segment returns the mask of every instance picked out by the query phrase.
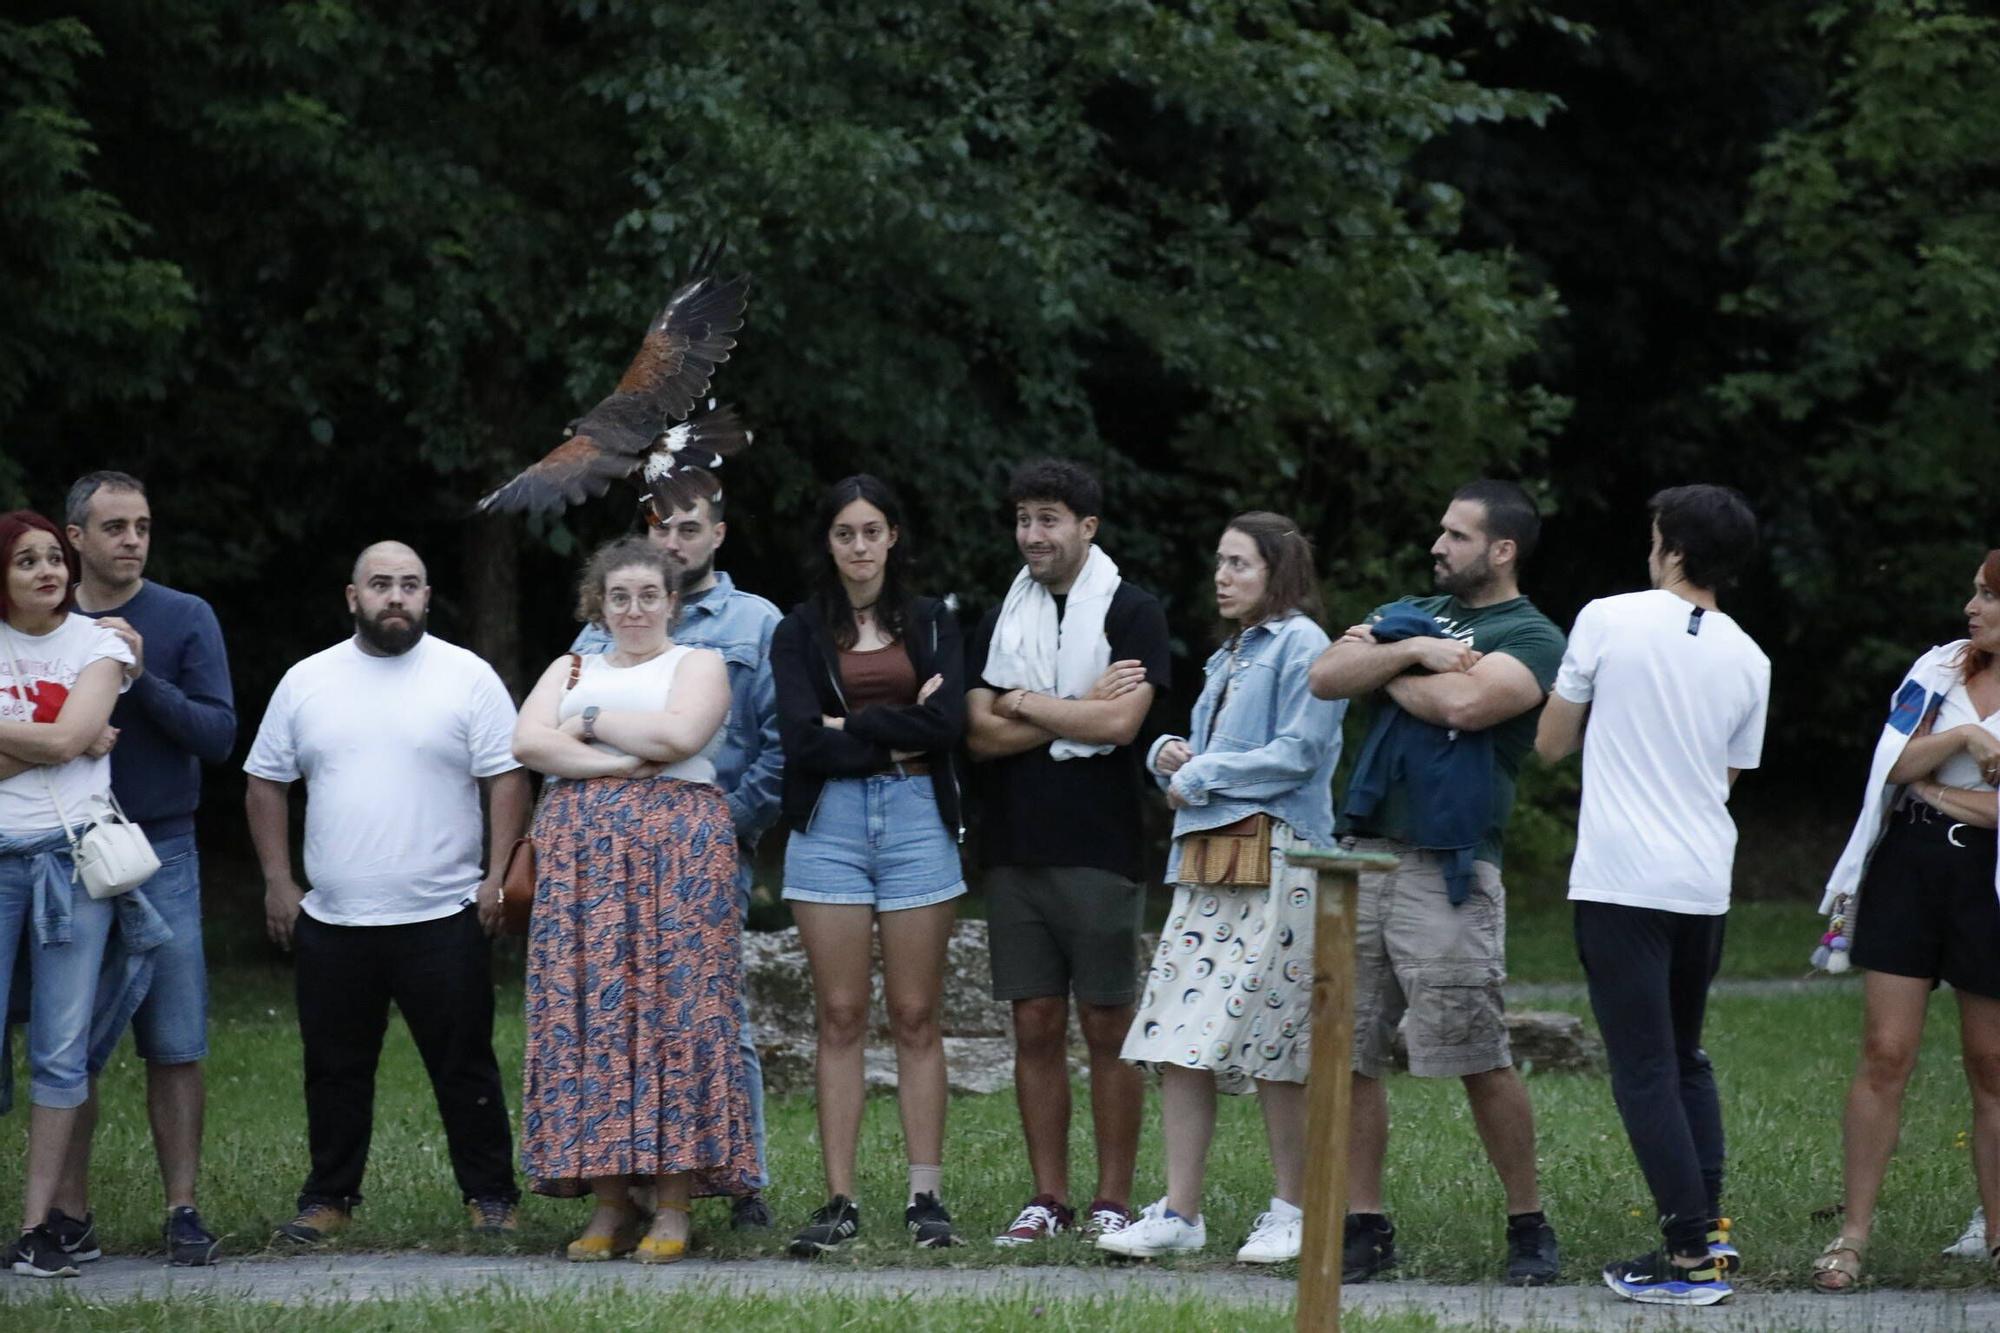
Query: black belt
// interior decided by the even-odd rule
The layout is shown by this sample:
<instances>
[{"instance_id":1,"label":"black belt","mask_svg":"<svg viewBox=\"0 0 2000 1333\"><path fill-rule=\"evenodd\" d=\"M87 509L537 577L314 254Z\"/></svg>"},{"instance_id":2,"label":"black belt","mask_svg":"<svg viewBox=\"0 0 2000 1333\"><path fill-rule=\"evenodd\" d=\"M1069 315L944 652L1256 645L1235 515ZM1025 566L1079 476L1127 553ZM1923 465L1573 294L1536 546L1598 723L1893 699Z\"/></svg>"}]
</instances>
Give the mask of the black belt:
<instances>
[{"instance_id":1,"label":"black belt","mask_svg":"<svg viewBox=\"0 0 2000 1333\"><path fill-rule=\"evenodd\" d=\"M1942 840L1955 847L1979 848L2000 845L2000 830L1983 828L1960 821L1954 816L1938 809L1920 798L1910 797L1891 811L1891 823L1905 825L1922 832L1934 840Z\"/></svg>"}]
</instances>

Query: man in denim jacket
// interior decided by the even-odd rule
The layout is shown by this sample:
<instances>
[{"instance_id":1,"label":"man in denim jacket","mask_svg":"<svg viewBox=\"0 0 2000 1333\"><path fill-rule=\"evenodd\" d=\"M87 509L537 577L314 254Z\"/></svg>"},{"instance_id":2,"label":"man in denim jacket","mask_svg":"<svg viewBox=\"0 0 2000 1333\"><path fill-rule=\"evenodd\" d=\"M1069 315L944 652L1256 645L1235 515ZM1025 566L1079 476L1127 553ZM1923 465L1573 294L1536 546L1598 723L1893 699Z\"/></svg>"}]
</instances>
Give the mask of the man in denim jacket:
<instances>
[{"instance_id":1,"label":"man in denim jacket","mask_svg":"<svg viewBox=\"0 0 2000 1333\"><path fill-rule=\"evenodd\" d=\"M769 600L737 589L728 574L715 570L714 555L727 536L721 496L662 516L647 503L648 538L683 563L682 613L672 632L676 643L708 648L724 656L730 684L731 706L722 746L715 757L717 784L725 796L739 840L738 886L740 908L748 915L755 841L779 816L782 763L774 685L769 656L772 634L782 615ZM751 1027L744 1024L741 1048L751 1076L751 1100L760 1169L767 1172L761 1066ZM770 1226L769 1208L758 1191L735 1199L731 1226L736 1229ZM611 635L598 625L586 625L571 646L574 653L601 653L612 647Z\"/></svg>"},{"instance_id":2,"label":"man in denim jacket","mask_svg":"<svg viewBox=\"0 0 2000 1333\"><path fill-rule=\"evenodd\" d=\"M1395 1264L1394 1232L1383 1206L1382 1175L1390 1123L1385 1072L1395 1030L1405 1015L1409 1070L1414 1076L1460 1078L1483 1146L1503 1185L1507 1213L1508 1283L1546 1285L1558 1276L1559 1249L1539 1196L1532 1104L1511 1060L1503 1004L1505 909L1500 853L1517 773L1564 652L1564 635L1519 591L1518 574L1539 533L1539 515L1525 491L1513 482L1485 480L1462 487L1453 497L1431 550L1437 595L1385 606L1329 647L1311 669L1311 690L1321 698L1353 698L1379 691L1406 714L1449 733L1490 733L1489 819L1472 853L1473 884L1452 889L1448 880L1462 873L1463 847L1436 842L1434 806L1455 796L1406 768L1358 770L1351 778L1342 823L1343 845L1397 856L1396 871L1362 875L1357 913L1353 1123L1349 1146L1349 1206L1344 1239L1344 1281L1363 1282ZM1393 609L1432 617L1441 633L1378 640L1372 623ZM1362 751L1376 766L1393 764L1393 747L1369 743ZM1395 721L1387 704L1377 708L1376 729Z\"/></svg>"}]
</instances>

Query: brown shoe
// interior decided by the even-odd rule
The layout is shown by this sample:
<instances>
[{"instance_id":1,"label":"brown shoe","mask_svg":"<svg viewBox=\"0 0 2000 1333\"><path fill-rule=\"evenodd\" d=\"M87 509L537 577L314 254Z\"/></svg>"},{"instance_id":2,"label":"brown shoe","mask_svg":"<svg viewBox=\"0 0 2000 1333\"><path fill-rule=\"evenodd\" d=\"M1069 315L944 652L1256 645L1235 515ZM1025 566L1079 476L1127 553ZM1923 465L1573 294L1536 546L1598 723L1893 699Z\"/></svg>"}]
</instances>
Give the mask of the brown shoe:
<instances>
[{"instance_id":1,"label":"brown shoe","mask_svg":"<svg viewBox=\"0 0 2000 1333\"><path fill-rule=\"evenodd\" d=\"M494 1236L512 1235L518 1231L518 1209L516 1203L503 1198L480 1198L469 1201L466 1206L472 1231L478 1234Z\"/></svg>"},{"instance_id":2,"label":"brown shoe","mask_svg":"<svg viewBox=\"0 0 2000 1333\"><path fill-rule=\"evenodd\" d=\"M352 1219L351 1212L330 1204L316 1203L304 1206L295 1218L275 1229L274 1240L287 1242L299 1246L312 1246L325 1242L349 1226Z\"/></svg>"}]
</instances>

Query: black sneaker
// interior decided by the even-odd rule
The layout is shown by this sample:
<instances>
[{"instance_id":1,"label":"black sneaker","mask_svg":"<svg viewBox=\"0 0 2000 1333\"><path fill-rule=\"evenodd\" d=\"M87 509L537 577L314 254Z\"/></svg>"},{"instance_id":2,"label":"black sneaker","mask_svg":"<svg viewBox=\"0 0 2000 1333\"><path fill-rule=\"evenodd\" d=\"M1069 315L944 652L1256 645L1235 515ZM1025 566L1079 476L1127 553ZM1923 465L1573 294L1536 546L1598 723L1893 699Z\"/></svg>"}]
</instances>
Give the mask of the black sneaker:
<instances>
[{"instance_id":1,"label":"black sneaker","mask_svg":"<svg viewBox=\"0 0 2000 1333\"><path fill-rule=\"evenodd\" d=\"M80 1263L94 1261L103 1257L94 1224L94 1213L87 1212L82 1219L71 1217L59 1208L50 1208L45 1221L46 1226L64 1252L73 1260Z\"/></svg>"},{"instance_id":2,"label":"black sneaker","mask_svg":"<svg viewBox=\"0 0 2000 1333\"><path fill-rule=\"evenodd\" d=\"M7 1259L16 1274L39 1278L77 1277L80 1271L74 1259L64 1251L46 1222L21 1234L8 1251Z\"/></svg>"},{"instance_id":3,"label":"black sneaker","mask_svg":"<svg viewBox=\"0 0 2000 1333\"><path fill-rule=\"evenodd\" d=\"M813 1214L810 1222L795 1235L788 1248L791 1255L808 1258L829 1251L858 1234L859 1219L858 1206L844 1195L836 1195Z\"/></svg>"},{"instance_id":4,"label":"black sneaker","mask_svg":"<svg viewBox=\"0 0 2000 1333\"><path fill-rule=\"evenodd\" d=\"M946 1248L961 1243L954 1235L950 1215L935 1194L919 1193L912 1204L906 1208L905 1218L907 1227L919 1248Z\"/></svg>"},{"instance_id":5,"label":"black sneaker","mask_svg":"<svg viewBox=\"0 0 2000 1333\"><path fill-rule=\"evenodd\" d=\"M1506 1239L1507 1249L1506 1281L1508 1285L1528 1287L1554 1284L1560 1274L1560 1255L1556 1232L1540 1213L1509 1220Z\"/></svg>"},{"instance_id":6,"label":"black sneaker","mask_svg":"<svg viewBox=\"0 0 2000 1333\"><path fill-rule=\"evenodd\" d=\"M1343 1282L1349 1284L1366 1282L1397 1265L1394 1243L1395 1229L1384 1215L1379 1222L1351 1213L1345 1216L1343 1231Z\"/></svg>"},{"instance_id":7,"label":"black sneaker","mask_svg":"<svg viewBox=\"0 0 2000 1333\"><path fill-rule=\"evenodd\" d=\"M734 1231L753 1230L767 1230L773 1226L774 1220L769 1207L761 1193L754 1192L734 1198L731 1208L730 1229Z\"/></svg>"},{"instance_id":8,"label":"black sneaker","mask_svg":"<svg viewBox=\"0 0 2000 1333\"><path fill-rule=\"evenodd\" d=\"M220 1253L220 1240L205 1227L197 1210L192 1205L169 1208L163 1228L163 1239L167 1248L169 1266L205 1267L217 1261Z\"/></svg>"},{"instance_id":9,"label":"black sneaker","mask_svg":"<svg viewBox=\"0 0 2000 1333\"><path fill-rule=\"evenodd\" d=\"M1713 1256L1705 1256L1697 1268L1675 1266L1665 1251L1656 1251L1634 1259L1608 1265L1601 1271L1607 1286L1619 1297L1641 1303L1700 1306L1713 1304L1733 1297L1733 1290Z\"/></svg>"}]
</instances>

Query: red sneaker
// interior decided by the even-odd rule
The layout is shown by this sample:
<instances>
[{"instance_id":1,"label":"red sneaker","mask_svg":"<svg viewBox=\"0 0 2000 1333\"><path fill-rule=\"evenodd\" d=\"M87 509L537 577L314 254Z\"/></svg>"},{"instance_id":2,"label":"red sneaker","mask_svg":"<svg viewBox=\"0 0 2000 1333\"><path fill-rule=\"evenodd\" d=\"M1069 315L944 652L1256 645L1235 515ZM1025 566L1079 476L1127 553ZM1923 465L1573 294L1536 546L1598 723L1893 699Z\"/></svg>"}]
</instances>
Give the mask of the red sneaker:
<instances>
[{"instance_id":1,"label":"red sneaker","mask_svg":"<svg viewBox=\"0 0 2000 1333\"><path fill-rule=\"evenodd\" d=\"M1037 1195L1027 1203L1007 1230L994 1238L994 1245L1005 1247L1020 1246L1051 1238L1070 1230L1074 1224L1073 1211L1050 1195Z\"/></svg>"},{"instance_id":2,"label":"red sneaker","mask_svg":"<svg viewBox=\"0 0 2000 1333\"><path fill-rule=\"evenodd\" d=\"M1122 1231L1133 1223L1135 1216L1127 1206L1102 1199L1091 1202L1083 1228L1085 1236L1093 1241L1097 1238Z\"/></svg>"}]
</instances>

